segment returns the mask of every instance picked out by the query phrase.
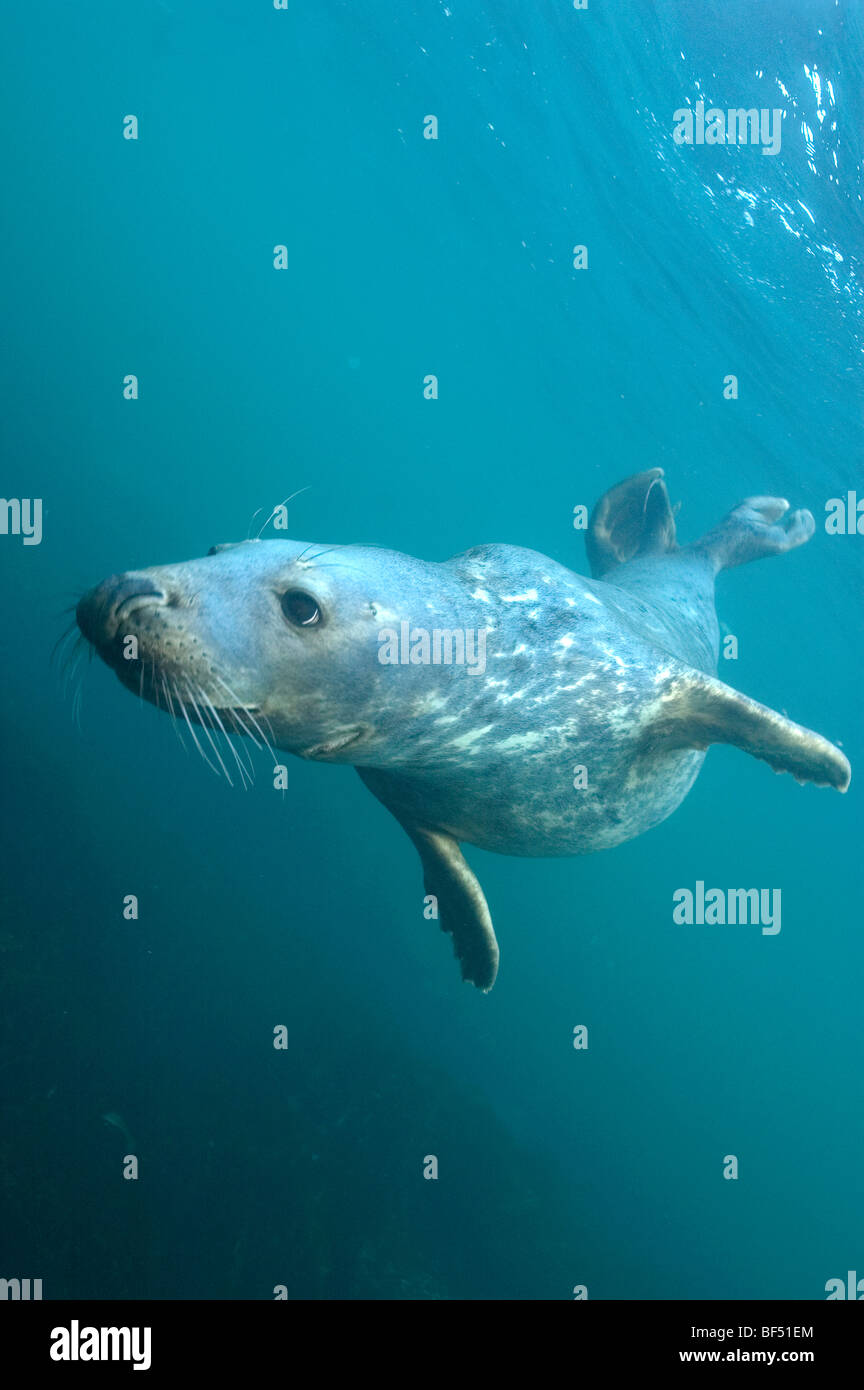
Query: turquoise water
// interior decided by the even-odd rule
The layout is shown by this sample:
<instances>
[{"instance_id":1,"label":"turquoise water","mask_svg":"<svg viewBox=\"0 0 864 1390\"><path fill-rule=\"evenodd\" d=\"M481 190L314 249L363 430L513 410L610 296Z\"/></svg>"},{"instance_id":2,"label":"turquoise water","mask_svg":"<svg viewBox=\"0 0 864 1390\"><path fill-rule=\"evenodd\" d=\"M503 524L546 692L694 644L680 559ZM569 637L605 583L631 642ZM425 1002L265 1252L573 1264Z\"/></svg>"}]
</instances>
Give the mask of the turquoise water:
<instances>
[{"instance_id":1,"label":"turquoise water","mask_svg":"<svg viewBox=\"0 0 864 1390\"><path fill-rule=\"evenodd\" d=\"M409 4L93 3L50 3L4 16L3 494L44 499L42 544L3 535L3 810L0 1275L43 1278L45 1297L271 1298L278 1284L293 1298L569 1298L579 1284L594 1298L824 1298L826 1280L864 1267L862 1207L860 760L862 537L825 533L825 502L860 488L863 29L860 7L845 1L619 4ZM585 860L515 860L467 849L491 904L503 960L489 997L461 984L449 943L422 915L422 885L412 846L351 771L289 760L290 791L275 797L264 761L252 791L232 789L180 749L165 715L133 700L99 662L67 682L48 658L80 593L114 571L189 558L246 535L288 494L294 536L378 544L437 560L489 540L528 546L588 572L572 513L629 472L663 466L684 540L695 539L745 494L779 494L815 512L818 530L806 549L720 577L719 613L740 652L719 674L736 687L842 744L854 767L848 796L797 784L730 748L714 748L685 806L644 838ZM673 111L696 102L786 110L780 150L674 145ZM674 926L672 893L696 883L782 888L783 928ZM139 1179L122 1180L128 1137L104 1115L118 1115L137 1144ZM127 893L139 895L139 921L121 915ZM439 1157L439 1180L423 1181L426 1154ZM138 141L122 138L125 115L138 115ZM122 399L126 374L138 375L139 399ZM588 270L572 269L572 247L585 244ZM571 1046L576 1025L589 1027L588 1051ZM738 1157L738 1180L723 1180L724 1156ZM422 138L426 115L438 116L438 141ZM439 377L439 399L422 397L427 374Z\"/></svg>"}]
</instances>

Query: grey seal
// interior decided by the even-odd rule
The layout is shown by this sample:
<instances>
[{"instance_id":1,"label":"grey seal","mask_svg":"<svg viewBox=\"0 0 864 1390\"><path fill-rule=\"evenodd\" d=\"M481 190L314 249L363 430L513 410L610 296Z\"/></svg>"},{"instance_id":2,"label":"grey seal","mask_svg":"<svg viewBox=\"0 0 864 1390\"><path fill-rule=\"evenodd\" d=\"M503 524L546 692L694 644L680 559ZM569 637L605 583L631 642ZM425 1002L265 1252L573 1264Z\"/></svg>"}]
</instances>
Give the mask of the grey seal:
<instances>
[{"instance_id":1,"label":"grey seal","mask_svg":"<svg viewBox=\"0 0 864 1390\"><path fill-rule=\"evenodd\" d=\"M76 616L81 631L129 689L201 731L202 749L221 764L229 731L311 760L354 764L367 787L401 823L420 854L427 894L436 900L441 928L451 934L464 978L488 992L498 971L498 948L486 899L460 849L461 842L516 856L570 856L612 847L659 824L684 800L712 743L732 744L794 778L846 791L851 772L844 754L827 740L716 679L719 635L713 599L717 572L800 546L814 533L813 515L776 498L748 497L700 541L681 547L661 468L653 468L612 487L595 507L585 535L592 579L532 550L504 544L482 545L439 564L368 546L319 546L285 539L216 546L202 559L111 576L81 599Z\"/></svg>"}]
</instances>

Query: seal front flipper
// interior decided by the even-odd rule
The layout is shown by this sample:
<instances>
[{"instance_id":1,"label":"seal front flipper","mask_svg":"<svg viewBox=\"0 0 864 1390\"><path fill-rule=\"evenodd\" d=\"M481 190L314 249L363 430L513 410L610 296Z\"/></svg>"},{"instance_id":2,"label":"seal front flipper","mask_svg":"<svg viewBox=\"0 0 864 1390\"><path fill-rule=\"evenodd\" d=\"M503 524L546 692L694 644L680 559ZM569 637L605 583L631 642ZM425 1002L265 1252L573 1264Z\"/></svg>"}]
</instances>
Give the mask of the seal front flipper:
<instances>
[{"instance_id":1,"label":"seal front flipper","mask_svg":"<svg viewBox=\"0 0 864 1390\"><path fill-rule=\"evenodd\" d=\"M456 840L446 832L416 824L399 806L400 799L398 780L373 769L357 768L360 778L401 824L417 849L423 868L425 892L437 900L438 918L441 929L453 937L454 951L460 963L462 978L486 993L491 990L497 974L499 950L488 906L479 882L467 863Z\"/></svg>"},{"instance_id":2,"label":"seal front flipper","mask_svg":"<svg viewBox=\"0 0 864 1390\"><path fill-rule=\"evenodd\" d=\"M649 710L641 741L641 752L649 754L665 749L688 748L703 750L715 743L731 744L766 762L777 772L790 772L798 781L833 787L845 793L851 778L850 764L842 752L822 736L791 721L775 711L739 693L719 680L694 671L685 671L671 678L662 690L658 703Z\"/></svg>"},{"instance_id":3,"label":"seal front flipper","mask_svg":"<svg viewBox=\"0 0 864 1390\"><path fill-rule=\"evenodd\" d=\"M457 842L443 831L406 828L418 851L423 867L425 892L437 898L440 928L453 936L455 954L460 962L462 978L487 993L491 989L497 975L499 951L487 903L478 881L466 862Z\"/></svg>"}]
</instances>

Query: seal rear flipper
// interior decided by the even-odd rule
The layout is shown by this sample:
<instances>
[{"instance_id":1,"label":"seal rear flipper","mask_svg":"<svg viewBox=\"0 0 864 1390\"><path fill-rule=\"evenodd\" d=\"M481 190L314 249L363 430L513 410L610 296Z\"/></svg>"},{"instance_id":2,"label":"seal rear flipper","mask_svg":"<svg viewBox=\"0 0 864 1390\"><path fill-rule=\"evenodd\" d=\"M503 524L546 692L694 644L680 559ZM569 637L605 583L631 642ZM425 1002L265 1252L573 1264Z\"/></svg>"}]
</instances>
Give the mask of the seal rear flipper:
<instances>
[{"instance_id":1,"label":"seal rear flipper","mask_svg":"<svg viewBox=\"0 0 864 1390\"><path fill-rule=\"evenodd\" d=\"M777 772L790 772L798 781L833 787L845 793L851 778L850 764L842 752L822 736L791 721L775 711L737 692L717 679L692 671L673 677L665 687L644 729L640 752L649 753L663 749L688 748L703 750L713 743L731 744L766 762Z\"/></svg>"},{"instance_id":2,"label":"seal rear flipper","mask_svg":"<svg viewBox=\"0 0 864 1390\"><path fill-rule=\"evenodd\" d=\"M707 556L716 571L734 567L767 556L785 553L806 543L815 532L815 520L806 508L790 512L788 500L782 498L755 496L740 502L715 528L689 548L691 552Z\"/></svg>"},{"instance_id":3,"label":"seal rear flipper","mask_svg":"<svg viewBox=\"0 0 864 1390\"><path fill-rule=\"evenodd\" d=\"M628 478L605 493L593 510L586 535L586 546L592 577L600 578L615 566L625 563L636 556L669 551L677 548L674 515L663 478L663 468L654 468Z\"/></svg>"},{"instance_id":4,"label":"seal rear flipper","mask_svg":"<svg viewBox=\"0 0 864 1390\"><path fill-rule=\"evenodd\" d=\"M458 843L450 834L418 824L423 804L394 776L376 769L357 767L357 771L366 786L397 820L415 845L423 867L425 891L436 899L438 919L441 929L453 937L454 951L460 963L462 978L486 993L491 989L497 974L499 951L489 910L480 884L465 860Z\"/></svg>"}]
</instances>

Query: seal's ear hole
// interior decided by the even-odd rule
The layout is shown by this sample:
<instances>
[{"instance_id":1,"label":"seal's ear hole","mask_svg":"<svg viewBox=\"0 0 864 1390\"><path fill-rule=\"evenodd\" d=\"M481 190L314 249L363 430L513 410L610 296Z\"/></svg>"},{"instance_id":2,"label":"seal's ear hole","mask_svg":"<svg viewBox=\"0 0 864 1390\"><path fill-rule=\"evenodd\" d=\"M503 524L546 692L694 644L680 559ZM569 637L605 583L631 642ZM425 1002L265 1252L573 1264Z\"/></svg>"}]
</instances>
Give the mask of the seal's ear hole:
<instances>
[{"instance_id":1,"label":"seal's ear hole","mask_svg":"<svg viewBox=\"0 0 864 1390\"><path fill-rule=\"evenodd\" d=\"M283 613L292 625L300 627L310 627L318 625L322 620L322 615L317 600L311 595L304 591L291 589L287 591L281 598L281 605Z\"/></svg>"}]
</instances>

